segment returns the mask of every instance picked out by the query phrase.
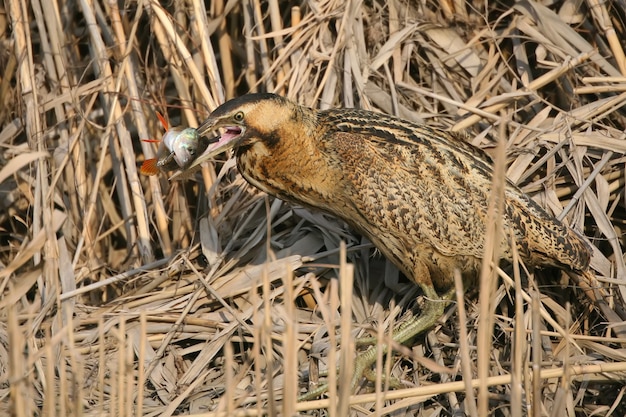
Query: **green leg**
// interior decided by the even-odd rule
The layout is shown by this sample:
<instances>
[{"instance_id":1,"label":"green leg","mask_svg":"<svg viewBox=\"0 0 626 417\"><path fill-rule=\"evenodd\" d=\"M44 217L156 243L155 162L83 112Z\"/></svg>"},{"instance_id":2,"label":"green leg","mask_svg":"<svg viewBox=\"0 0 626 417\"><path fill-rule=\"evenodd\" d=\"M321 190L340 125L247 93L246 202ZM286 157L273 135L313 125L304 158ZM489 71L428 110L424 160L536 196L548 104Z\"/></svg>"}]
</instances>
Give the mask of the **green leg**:
<instances>
[{"instance_id":1,"label":"green leg","mask_svg":"<svg viewBox=\"0 0 626 417\"><path fill-rule=\"evenodd\" d=\"M393 341L401 344L406 342L415 336L431 328L444 313L445 308L454 294L454 289L448 292L442 297L437 294L432 287L424 287L423 291L426 298L421 314L410 318L395 329L392 336ZM378 349L382 349L383 356L389 348L386 344L374 344L356 358L354 371L351 383L353 393L364 375L373 375L370 368L375 362L378 355ZM323 384L315 389L301 396L298 400L309 400L318 397L328 390L328 384Z\"/></svg>"}]
</instances>

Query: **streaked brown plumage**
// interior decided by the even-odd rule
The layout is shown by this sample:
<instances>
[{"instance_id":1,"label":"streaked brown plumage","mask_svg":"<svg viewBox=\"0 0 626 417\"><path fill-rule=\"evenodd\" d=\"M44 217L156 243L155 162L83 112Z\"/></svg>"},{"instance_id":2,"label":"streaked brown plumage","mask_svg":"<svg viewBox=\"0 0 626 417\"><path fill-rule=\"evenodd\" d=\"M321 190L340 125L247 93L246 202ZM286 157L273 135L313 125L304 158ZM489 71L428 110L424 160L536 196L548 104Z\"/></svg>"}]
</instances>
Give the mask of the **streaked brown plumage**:
<instances>
[{"instance_id":1,"label":"streaked brown plumage","mask_svg":"<svg viewBox=\"0 0 626 417\"><path fill-rule=\"evenodd\" d=\"M239 170L249 183L276 197L324 211L342 218L370 239L380 251L421 287L430 302L426 302L421 316L408 326L404 325L395 339L401 342L432 326L446 305L435 300L445 298L453 286L453 272L458 269L468 278L477 274L484 251L488 204L492 181L492 168L488 156L453 133L402 120L382 114L351 109L312 110L272 94L250 94L230 101L217 108L198 129L201 136L219 128L226 129L219 142L210 146L206 153L193 163L190 169L227 148L234 148ZM589 278L590 247L579 235L548 214L511 182L507 181L505 191L504 236L512 232L521 258L530 267L554 266ZM512 252L509 237L503 237L500 246L503 258L511 260Z\"/></svg>"}]
</instances>

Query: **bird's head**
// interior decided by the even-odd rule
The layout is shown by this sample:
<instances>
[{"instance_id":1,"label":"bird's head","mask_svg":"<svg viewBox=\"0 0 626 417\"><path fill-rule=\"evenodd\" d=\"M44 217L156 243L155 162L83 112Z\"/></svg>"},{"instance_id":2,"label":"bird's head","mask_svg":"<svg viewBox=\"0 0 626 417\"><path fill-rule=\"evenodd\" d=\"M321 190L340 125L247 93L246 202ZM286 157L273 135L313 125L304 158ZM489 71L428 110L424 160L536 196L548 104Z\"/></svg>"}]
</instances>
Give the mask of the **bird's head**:
<instances>
[{"instance_id":1,"label":"bird's head","mask_svg":"<svg viewBox=\"0 0 626 417\"><path fill-rule=\"evenodd\" d=\"M281 130L289 127L291 122L300 118L297 113L302 111L300 106L278 95L266 93L248 94L229 101L216 108L209 116L197 129L199 136L203 136L215 132L220 136L191 164L184 171L192 171L204 162L213 158L220 153L233 149L239 154L256 147L255 151L260 151L264 147L266 152L277 145L281 138Z\"/></svg>"}]
</instances>

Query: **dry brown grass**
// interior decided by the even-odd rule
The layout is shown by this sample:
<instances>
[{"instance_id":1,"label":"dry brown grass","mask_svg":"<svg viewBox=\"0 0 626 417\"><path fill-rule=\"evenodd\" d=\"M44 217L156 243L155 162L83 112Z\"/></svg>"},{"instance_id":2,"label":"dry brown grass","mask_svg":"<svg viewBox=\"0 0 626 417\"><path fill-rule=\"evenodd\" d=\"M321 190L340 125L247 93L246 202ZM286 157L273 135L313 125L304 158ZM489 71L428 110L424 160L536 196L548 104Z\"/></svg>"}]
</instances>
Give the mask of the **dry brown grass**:
<instances>
[{"instance_id":1,"label":"dry brown grass","mask_svg":"<svg viewBox=\"0 0 626 417\"><path fill-rule=\"evenodd\" d=\"M166 113L173 125L197 125L219 102L250 91L273 91L312 107L362 107L467 132L469 141L496 154L498 142L507 156L506 174L550 211L589 237L597 249L592 263L601 281L611 288L617 307L624 307L626 272L623 257L626 75L624 3L565 0L546 6L534 2L392 1L208 1L70 2L6 0L0 11L0 413L24 416L310 415L369 415L620 416L626 414L626 352L603 320L572 286L563 291L554 272L536 282L520 276L518 269L494 270L502 279L489 291L469 292L465 302L450 310L435 329L377 367L377 376L388 374L403 381L400 389L388 390L390 379L379 378L355 396L345 392L349 376L326 364L351 363L355 336L373 334L383 339L404 314L419 310L415 288L340 221L271 199L248 186L236 172L233 159L205 168L195 181L170 183L164 178L138 176L137 165L156 151L141 139L162 136L154 112ZM326 368L332 383L328 399L297 403L296 396Z\"/></svg>"}]
</instances>

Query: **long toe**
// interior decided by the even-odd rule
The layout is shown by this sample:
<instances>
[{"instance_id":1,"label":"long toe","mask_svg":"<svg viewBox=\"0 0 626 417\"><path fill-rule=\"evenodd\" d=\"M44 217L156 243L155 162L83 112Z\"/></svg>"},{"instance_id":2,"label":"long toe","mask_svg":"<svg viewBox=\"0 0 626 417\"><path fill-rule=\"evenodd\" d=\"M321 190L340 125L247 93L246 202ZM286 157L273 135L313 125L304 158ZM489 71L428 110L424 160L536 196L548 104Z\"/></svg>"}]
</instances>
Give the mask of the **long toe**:
<instances>
[{"instance_id":1,"label":"long toe","mask_svg":"<svg viewBox=\"0 0 626 417\"><path fill-rule=\"evenodd\" d=\"M446 306L449 302L447 296L443 298L432 299L427 299L420 314L412 317L400 325L393 333L392 340L396 343L401 344L411 339L415 336L433 327L437 321L442 315ZM379 350L382 350L382 356L387 353L389 346L381 343L372 345L364 352L357 356L351 380L351 392L356 393L358 386L364 378L370 380L375 379L375 373L371 370L379 354ZM316 398L328 391L328 384L321 384L321 385L303 395L299 399L302 401ZM340 368L339 372L345 371Z\"/></svg>"}]
</instances>

